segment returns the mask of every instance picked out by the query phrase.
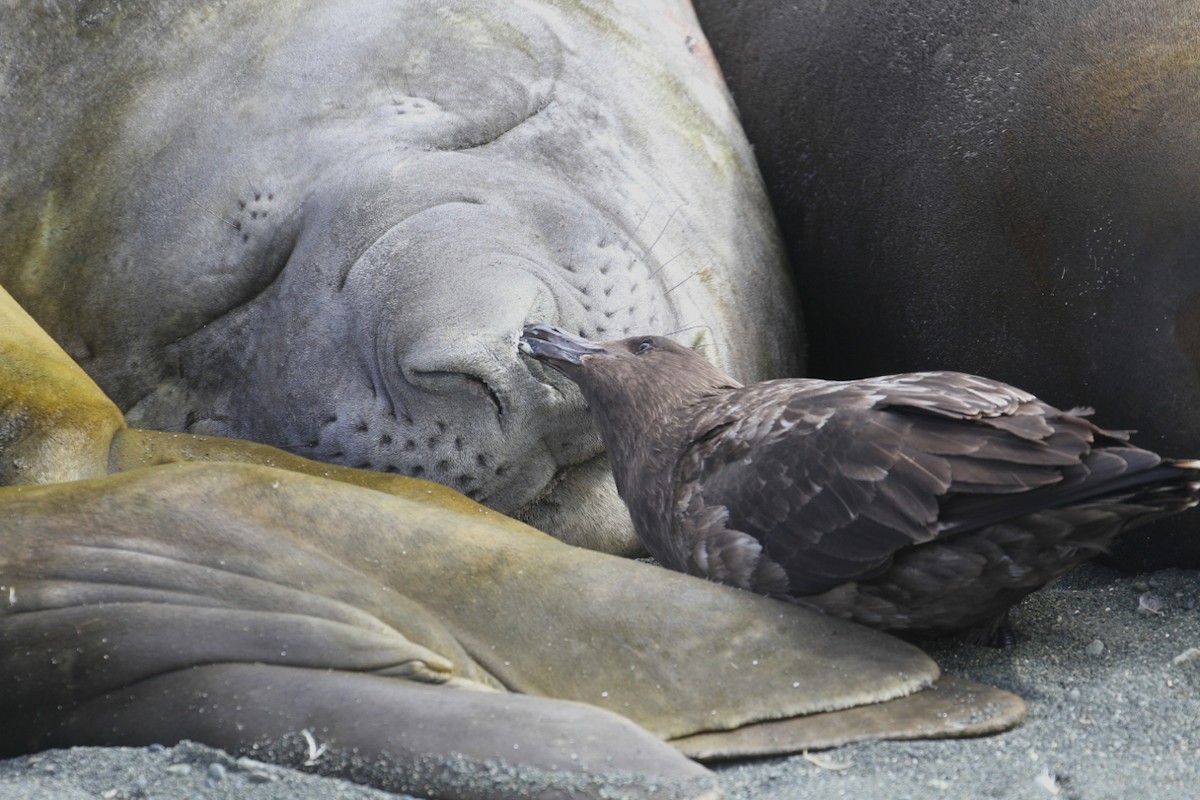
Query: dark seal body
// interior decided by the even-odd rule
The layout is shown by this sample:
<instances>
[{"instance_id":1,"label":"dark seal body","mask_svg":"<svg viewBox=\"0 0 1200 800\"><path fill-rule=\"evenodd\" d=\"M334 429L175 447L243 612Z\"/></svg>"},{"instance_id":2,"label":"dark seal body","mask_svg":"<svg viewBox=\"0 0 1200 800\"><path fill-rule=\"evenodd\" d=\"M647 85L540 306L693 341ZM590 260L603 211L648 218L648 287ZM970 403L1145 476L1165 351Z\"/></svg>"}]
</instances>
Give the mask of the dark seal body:
<instances>
[{"instance_id":1,"label":"dark seal body","mask_svg":"<svg viewBox=\"0 0 1200 800\"><path fill-rule=\"evenodd\" d=\"M874 627L930 637L990 625L1025 595L1107 547L1127 527L1198 504L1200 461L1169 461L1127 443L1125 433L1102 430L1075 412L1061 412L1019 389L980 377L950 372L915 373L844 382L796 379L741 386L688 349L661 337L639 337L598 345L545 326L531 326L521 340L525 352L555 367L578 384L602 434L618 485L645 548L670 568L770 595L790 598Z\"/></svg>"},{"instance_id":2,"label":"dark seal body","mask_svg":"<svg viewBox=\"0 0 1200 800\"><path fill-rule=\"evenodd\" d=\"M793 3L696 1L695 6L724 71L759 161L797 273L809 339L809 375L838 378L946 368L993 376L1063 404L1088 403L1103 409L1110 425L1138 429L1139 441L1161 452L1200 452L1200 124L1199 6L1189 0L1076 0L982 3L971 0L888 0L872 3L807 0ZM1125 536L1115 554L1128 566L1200 566L1196 513Z\"/></svg>"}]
</instances>

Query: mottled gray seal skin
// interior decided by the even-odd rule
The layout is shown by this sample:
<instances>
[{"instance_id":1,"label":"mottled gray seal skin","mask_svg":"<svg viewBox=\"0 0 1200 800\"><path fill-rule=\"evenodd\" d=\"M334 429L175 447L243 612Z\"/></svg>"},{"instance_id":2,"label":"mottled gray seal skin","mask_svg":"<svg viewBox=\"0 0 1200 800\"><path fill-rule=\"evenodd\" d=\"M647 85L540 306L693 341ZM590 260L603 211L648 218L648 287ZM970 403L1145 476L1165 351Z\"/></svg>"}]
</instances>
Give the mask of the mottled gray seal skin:
<instances>
[{"instance_id":1,"label":"mottled gray seal skin","mask_svg":"<svg viewBox=\"0 0 1200 800\"><path fill-rule=\"evenodd\" d=\"M1200 106L1200 6L1190 0L1075 0L981 3L970 0L742 2L696 0L695 6L729 82L771 195L797 275L810 341L810 375L837 379L938 368L994 376L1062 405L1095 404L1113 426L1135 429L1144 445L1161 452L1200 453L1200 130L1196 111ZM1128 566L1200 566L1195 511L1124 536L1115 555Z\"/></svg>"},{"instance_id":2,"label":"mottled gray seal skin","mask_svg":"<svg viewBox=\"0 0 1200 800\"><path fill-rule=\"evenodd\" d=\"M686 330L727 368L750 379L797 370L798 324L774 226L748 146L691 9L682 0L497 4L308 0L229 3L172 1L68 6L8 5L0 26L25 32L0 54L5 119L0 131L0 281L140 427L253 439L331 463L430 478L579 543L607 550L626 549L632 538L594 431L578 401L550 398L537 408L513 401L537 383L516 356L515 338L526 319L549 319L586 335L613 336L635 329Z\"/></svg>"},{"instance_id":3,"label":"mottled gray seal skin","mask_svg":"<svg viewBox=\"0 0 1200 800\"><path fill-rule=\"evenodd\" d=\"M613 466L614 477L644 546L666 567L753 591L796 601L874 627L926 638L981 628L973 636L989 641L1012 604L1106 548L1125 529L1200 504L1200 460L1167 460L1128 443L1126 433L1102 430L1073 411L1063 412L1012 386L981 377L951 372L910 373L844 382L787 378L743 386L685 347L663 337L645 335L597 345L547 325L526 326L520 344L523 351L575 380L590 406Z\"/></svg>"}]
</instances>

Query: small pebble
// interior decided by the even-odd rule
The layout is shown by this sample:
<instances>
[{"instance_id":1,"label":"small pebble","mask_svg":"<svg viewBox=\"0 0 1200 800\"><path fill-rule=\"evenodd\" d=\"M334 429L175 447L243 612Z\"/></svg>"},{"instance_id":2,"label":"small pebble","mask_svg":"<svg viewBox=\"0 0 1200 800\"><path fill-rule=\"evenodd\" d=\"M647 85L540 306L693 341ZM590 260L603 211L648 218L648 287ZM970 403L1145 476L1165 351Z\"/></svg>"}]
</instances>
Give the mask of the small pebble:
<instances>
[{"instance_id":1,"label":"small pebble","mask_svg":"<svg viewBox=\"0 0 1200 800\"><path fill-rule=\"evenodd\" d=\"M166 770L168 773L176 775L191 775L191 765L184 763L170 765Z\"/></svg>"},{"instance_id":2,"label":"small pebble","mask_svg":"<svg viewBox=\"0 0 1200 800\"><path fill-rule=\"evenodd\" d=\"M1100 639L1095 639L1086 646L1086 651L1089 655L1098 656L1104 652L1105 645Z\"/></svg>"},{"instance_id":3,"label":"small pebble","mask_svg":"<svg viewBox=\"0 0 1200 800\"><path fill-rule=\"evenodd\" d=\"M1067 701L1073 703L1078 702L1081 698L1081 691L1077 688L1072 688L1067 692L1066 697Z\"/></svg>"},{"instance_id":4,"label":"small pebble","mask_svg":"<svg viewBox=\"0 0 1200 800\"><path fill-rule=\"evenodd\" d=\"M1172 659L1171 664L1177 666L1188 665L1200 661L1200 648L1189 648Z\"/></svg>"},{"instance_id":5,"label":"small pebble","mask_svg":"<svg viewBox=\"0 0 1200 800\"><path fill-rule=\"evenodd\" d=\"M164 745L157 743L155 743L150 745L146 748L148 753L157 753L164 752L166 749Z\"/></svg>"},{"instance_id":6,"label":"small pebble","mask_svg":"<svg viewBox=\"0 0 1200 800\"><path fill-rule=\"evenodd\" d=\"M246 774L247 779L250 783L261 784L278 780L286 771L280 767L245 757L240 757L235 763L237 768Z\"/></svg>"},{"instance_id":7,"label":"small pebble","mask_svg":"<svg viewBox=\"0 0 1200 800\"><path fill-rule=\"evenodd\" d=\"M222 764L214 762L215 763L210 763L207 769L207 777L210 782L216 783L224 779L226 775L226 769Z\"/></svg>"},{"instance_id":8,"label":"small pebble","mask_svg":"<svg viewBox=\"0 0 1200 800\"><path fill-rule=\"evenodd\" d=\"M1161 598L1150 593L1146 592L1139 597L1137 613L1143 616L1161 616L1163 613L1164 602Z\"/></svg>"}]
</instances>

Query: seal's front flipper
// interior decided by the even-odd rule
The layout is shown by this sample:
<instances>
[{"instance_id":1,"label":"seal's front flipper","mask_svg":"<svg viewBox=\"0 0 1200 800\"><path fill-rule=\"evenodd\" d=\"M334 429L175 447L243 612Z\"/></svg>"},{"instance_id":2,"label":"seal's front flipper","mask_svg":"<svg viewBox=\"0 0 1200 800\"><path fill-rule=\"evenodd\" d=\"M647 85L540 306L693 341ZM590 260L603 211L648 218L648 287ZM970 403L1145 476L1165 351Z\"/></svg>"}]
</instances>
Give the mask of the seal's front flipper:
<instances>
[{"instance_id":1,"label":"seal's front flipper","mask_svg":"<svg viewBox=\"0 0 1200 800\"><path fill-rule=\"evenodd\" d=\"M13 299L4 288L0 286L0 485L23 485L61 482L107 474L110 443L115 432L126 427L121 413L88 376Z\"/></svg>"},{"instance_id":2,"label":"seal's front flipper","mask_svg":"<svg viewBox=\"0 0 1200 800\"><path fill-rule=\"evenodd\" d=\"M720 795L712 774L623 717L584 704L520 695L439 688L370 675L257 664L216 664L158 676L93 699L63 718L53 745L98 741L121 745L143 745L186 738L272 761L371 784L389 791L460 800L525 800L529 798L675 798L679 800L716 800Z\"/></svg>"},{"instance_id":3,"label":"seal's front flipper","mask_svg":"<svg viewBox=\"0 0 1200 800\"><path fill-rule=\"evenodd\" d=\"M749 725L730 731L706 732L673 740L671 744L690 757L706 761L788 754L802 750L818 750L878 739L958 738L999 733L1019 723L1026 716L1026 706L1021 698L1009 692L944 674L929 688L892 701Z\"/></svg>"},{"instance_id":4,"label":"seal's front flipper","mask_svg":"<svg viewBox=\"0 0 1200 800\"><path fill-rule=\"evenodd\" d=\"M6 684L0 704L0 756L57 746L173 743L184 738L285 763L304 730L329 749L299 757L325 772L438 798L621 797L715 798L712 774L624 717L582 703L510 694L456 642L453 619L403 593L404 580L386 586L354 568L370 555L333 537L340 560L255 521L258 514L274 519L271 509L176 503L172 490L202 489L232 466L174 465L68 484L0 489L0 672ZM290 473L241 466L234 485L286 483ZM406 545L452 549L455 533L447 529L446 539ZM232 499L228 493L202 492L211 501Z\"/></svg>"}]
</instances>

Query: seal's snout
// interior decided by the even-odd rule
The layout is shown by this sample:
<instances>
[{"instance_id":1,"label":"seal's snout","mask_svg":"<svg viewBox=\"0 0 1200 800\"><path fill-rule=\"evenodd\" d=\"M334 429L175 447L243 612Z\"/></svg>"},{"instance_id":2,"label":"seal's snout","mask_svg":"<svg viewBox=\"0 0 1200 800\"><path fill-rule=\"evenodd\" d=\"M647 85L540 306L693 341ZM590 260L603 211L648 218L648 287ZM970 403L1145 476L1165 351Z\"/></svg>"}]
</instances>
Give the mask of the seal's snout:
<instances>
[{"instance_id":1,"label":"seal's snout","mask_svg":"<svg viewBox=\"0 0 1200 800\"><path fill-rule=\"evenodd\" d=\"M524 353L557 369L567 365L582 366L582 357L590 355L608 355L608 351L600 345L583 338L572 335L557 327L541 324L531 324L525 326L519 341L519 349Z\"/></svg>"}]
</instances>

